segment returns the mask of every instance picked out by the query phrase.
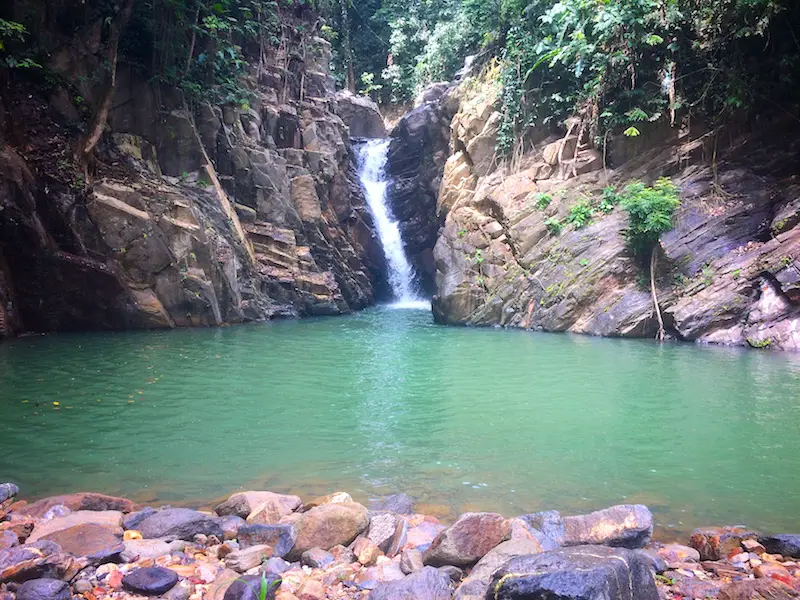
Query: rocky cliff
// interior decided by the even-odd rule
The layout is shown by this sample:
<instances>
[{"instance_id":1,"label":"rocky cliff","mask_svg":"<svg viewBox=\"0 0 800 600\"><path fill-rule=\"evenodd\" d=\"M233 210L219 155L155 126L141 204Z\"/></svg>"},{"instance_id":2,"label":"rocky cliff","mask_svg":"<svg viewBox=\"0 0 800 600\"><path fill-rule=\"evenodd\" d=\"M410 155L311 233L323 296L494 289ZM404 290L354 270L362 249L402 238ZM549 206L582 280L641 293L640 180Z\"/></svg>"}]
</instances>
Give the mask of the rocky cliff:
<instances>
[{"instance_id":1,"label":"rocky cliff","mask_svg":"<svg viewBox=\"0 0 800 600\"><path fill-rule=\"evenodd\" d=\"M50 32L48 63L30 73L3 71L0 104L0 337L31 331L173 327L244 322L283 316L342 314L372 304L385 270L384 258L350 160L349 128L341 116L360 128L364 112L378 110L345 96L336 96L328 68L331 48L304 20L314 16L294 13L284 27L285 43L254 62L245 83L254 99L248 106L200 104L189 105L179 91L159 84L137 65L119 63L113 105L88 178L75 168L74 150L88 120L87 106L97 106L102 91L92 74L102 68L99 21L87 23L72 36Z\"/></svg>"},{"instance_id":2,"label":"rocky cliff","mask_svg":"<svg viewBox=\"0 0 800 600\"><path fill-rule=\"evenodd\" d=\"M605 189L619 190L635 179L649 184L662 175L670 177L679 186L682 202L674 229L662 237L656 290L668 331L675 338L703 342L800 350L800 147L796 122L783 118L713 132L695 127L653 127L638 137L611 140L607 156L580 142L568 122L561 128L540 131L513 165L499 160L494 151L499 121L499 87L490 79L475 76L450 89L438 103L423 109L436 116L427 118L427 137L440 136L440 122L458 109L450 122L449 156L442 170L416 178L417 191L441 182L435 209L429 195L419 193L405 203L417 205L415 219L443 224L436 237L434 315L439 322L451 324L490 325L624 337L653 337L658 328L647 280L647 266L636 263L623 236L628 222L622 208L602 204ZM569 216L575 204L589 207L593 214L588 224L570 223Z\"/></svg>"}]
</instances>

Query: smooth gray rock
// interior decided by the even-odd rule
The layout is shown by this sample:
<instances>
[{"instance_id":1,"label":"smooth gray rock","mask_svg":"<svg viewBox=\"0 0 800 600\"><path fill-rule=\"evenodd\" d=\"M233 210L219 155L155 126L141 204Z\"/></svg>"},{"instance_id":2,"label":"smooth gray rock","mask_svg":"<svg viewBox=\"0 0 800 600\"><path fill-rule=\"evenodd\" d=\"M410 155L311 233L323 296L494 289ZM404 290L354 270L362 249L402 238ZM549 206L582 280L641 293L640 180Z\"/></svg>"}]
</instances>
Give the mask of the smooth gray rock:
<instances>
[{"instance_id":1,"label":"smooth gray rock","mask_svg":"<svg viewBox=\"0 0 800 600\"><path fill-rule=\"evenodd\" d=\"M19 492L18 486L12 483L0 483L0 503L4 502L9 499L15 497Z\"/></svg>"},{"instance_id":2,"label":"smooth gray rock","mask_svg":"<svg viewBox=\"0 0 800 600\"><path fill-rule=\"evenodd\" d=\"M16 600L70 600L71 596L67 582L55 579L42 578L28 581L24 583L17 589L16 596Z\"/></svg>"},{"instance_id":3,"label":"smooth gray rock","mask_svg":"<svg viewBox=\"0 0 800 600\"><path fill-rule=\"evenodd\" d=\"M133 592L149 596L155 596L164 594L173 588L178 582L178 574L171 570L161 567L149 567L137 569L124 576L122 580L123 587Z\"/></svg>"},{"instance_id":4,"label":"smooth gray rock","mask_svg":"<svg viewBox=\"0 0 800 600\"><path fill-rule=\"evenodd\" d=\"M434 567L425 567L399 580L376 585L369 597L372 600L451 600L453 589L451 578L446 574L440 572Z\"/></svg>"},{"instance_id":5,"label":"smooth gray rock","mask_svg":"<svg viewBox=\"0 0 800 600\"><path fill-rule=\"evenodd\" d=\"M183 508L171 508L159 511L143 520L138 524L139 530L143 537L147 539L158 538L167 538L191 541L195 535L201 534L209 536L214 535L220 539L224 537L222 529L216 519L194 510Z\"/></svg>"},{"instance_id":6,"label":"smooth gray rock","mask_svg":"<svg viewBox=\"0 0 800 600\"><path fill-rule=\"evenodd\" d=\"M146 507L139 511L130 513L122 518L122 526L124 530L138 530L139 525L146 519L157 512L153 507Z\"/></svg>"},{"instance_id":7,"label":"smooth gray rock","mask_svg":"<svg viewBox=\"0 0 800 600\"><path fill-rule=\"evenodd\" d=\"M244 576L236 580L229 586L224 595L223 600L261 600L259 594L262 583L262 576L258 575ZM276 577L265 576L267 587L267 592L265 600L273 600L276 592L280 584L280 579Z\"/></svg>"},{"instance_id":8,"label":"smooth gray rock","mask_svg":"<svg viewBox=\"0 0 800 600\"><path fill-rule=\"evenodd\" d=\"M493 574L491 582L485 596L486 600L527 600L553 598L564 600L658 600L659 596L648 560L639 553L625 549L594 545L560 549L531 556L522 556L512 559Z\"/></svg>"}]
</instances>

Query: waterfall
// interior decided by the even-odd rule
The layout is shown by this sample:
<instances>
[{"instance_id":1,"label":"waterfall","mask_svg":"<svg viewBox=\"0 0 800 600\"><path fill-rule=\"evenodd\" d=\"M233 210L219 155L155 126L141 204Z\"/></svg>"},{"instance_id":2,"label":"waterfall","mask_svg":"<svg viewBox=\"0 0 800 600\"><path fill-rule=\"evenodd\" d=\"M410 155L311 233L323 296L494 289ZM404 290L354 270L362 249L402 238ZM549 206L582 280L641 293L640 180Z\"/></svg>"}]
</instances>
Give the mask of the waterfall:
<instances>
[{"instance_id":1,"label":"waterfall","mask_svg":"<svg viewBox=\"0 0 800 600\"><path fill-rule=\"evenodd\" d=\"M387 260L389 284L395 300L394 307L401 308L430 308L430 303L420 297L415 281L415 272L406 255L403 242L397 221L393 220L387 205L387 189L388 183L385 173L390 140L386 139L367 140L358 150L360 180L364 189L369 208L373 216L383 250Z\"/></svg>"}]
</instances>

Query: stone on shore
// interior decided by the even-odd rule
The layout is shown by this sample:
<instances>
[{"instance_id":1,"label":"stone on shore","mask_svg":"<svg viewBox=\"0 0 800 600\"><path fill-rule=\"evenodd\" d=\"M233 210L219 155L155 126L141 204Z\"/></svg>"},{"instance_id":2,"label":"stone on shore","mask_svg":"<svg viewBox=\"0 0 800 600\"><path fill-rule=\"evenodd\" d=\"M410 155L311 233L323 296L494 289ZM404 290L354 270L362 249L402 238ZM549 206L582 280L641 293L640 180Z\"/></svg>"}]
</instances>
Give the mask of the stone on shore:
<instances>
[{"instance_id":1,"label":"stone on shore","mask_svg":"<svg viewBox=\"0 0 800 600\"><path fill-rule=\"evenodd\" d=\"M409 574L421 570L424 566L423 557L422 552L415 548L410 548L402 552L400 563L400 567L404 574Z\"/></svg>"},{"instance_id":2,"label":"stone on shore","mask_svg":"<svg viewBox=\"0 0 800 600\"><path fill-rule=\"evenodd\" d=\"M159 567L148 567L135 570L123 577L122 582L123 587L133 592L148 596L155 596L163 594L172 589L178 582L178 576L176 572L170 569Z\"/></svg>"},{"instance_id":3,"label":"stone on shore","mask_svg":"<svg viewBox=\"0 0 800 600\"><path fill-rule=\"evenodd\" d=\"M98 565L107 562L116 562L125 548L121 540L119 528L95 523L84 523L43 536L39 539L52 541L58 544L64 552L80 557L86 557L91 564Z\"/></svg>"},{"instance_id":4,"label":"stone on shore","mask_svg":"<svg viewBox=\"0 0 800 600\"><path fill-rule=\"evenodd\" d=\"M59 505L63 506L74 512L81 511L116 511L124 513L134 512L139 509L138 505L127 499L94 493L77 493L73 494L45 498L24 507L18 511L22 514L36 518L40 518L52 508Z\"/></svg>"},{"instance_id":5,"label":"stone on shore","mask_svg":"<svg viewBox=\"0 0 800 600\"><path fill-rule=\"evenodd\" d=\"M71 595L68 583L62 580L46 578L29 580L24 583L17 589L16 596L16 600L70 600Z\"/></svg>"},{"instance_id":6,"label":"stone on shore","mask_svg":"<svg viewBox=\"0 0 800 600\"><path fill-rule=\"evenodd\" d=\"M302 554L301 559L302 564L314 568L323 568L334 563L336 559L333 554L320 548L313 548L308 550Z\"/></svg>"},{"instance_id":7,"label":"stone on shore","mask_svg":"<svg viewBox=\"0 0 800 600\"><path fill-rule=\"evenodd\" d=\"M261 600L259 593L262 585L262 576L258 575L248 575L250 576L237 577L226 590L222 600ZM277 582L279 578L266 576L266 583L267 592L264 600L273 600L279 585Z\"/></svg>"},{"instance_id":8,"label":"stone on shore","mask_svg":"<svg viewBox=\"0 0 800 600\"><path fill-rule=\"evenodd\" d=\"M292 564L283 559L278 557L273 557L265 561L261 570L266 576L278 576L283 573L292 568Z\"/></svg>"},{"instance_id":9,"label":"stone on shore","mask_svg":"<svg viewBox=\"0 0 800 600\"><path fill-rule=\"evenodd\" d=\"M719 593L719 600L795 600L800 599L800 592L785 584L778 581L767 579L758 579L754 580L746 580L734 581L722 587Z\"/></svg>"},{"instance_id":10,"label":"stone on shore","mask_svg":"<svg viewBox=\"0 0 800 600\"><path fill-rule=\"evenodd\" d=\"M633 549L642 548L650 541L653 531L653 516L645 505L619 505L602 510L579 516L569 516L564 519L565 527L565 534L564 545L604 545Z\"/></svg>"},{"instance_id":11,"label":"stone on shore","mask_svg":"<svg viewBox=\"0 0 800 600\"><path fill-rule=\"evenodd\" d=\"M18 486L12 483L0 483L0 504L16 496L19 492Z\"/></svg>"},{"instance_id":12,"label":"stone on shore","mask_svg":"<svg viewBox=\"0 0 800 600\"><path fill-rule=\"evenodd\" d=\"M774 554L778 554L795 558L800 558L800 534L779 534L779 535L759 537L758 541L763 545L767 552Z\"/></svg>"},{"instance_id":13,"label":"stone on shore","mask_svg":"<svg viewBox=\"0 0 800 600\"><path fill-rule=\"evenodd\" d=\"M406 537L406 545L412 547L416 548L423 552L427 550L440 533L444 531L446 527L437 522L427 521L427 520L417 525L409 528Z\"/></svg>"},{"instance_id":14,"label":"stone on shore","mask_svg":"<svg viewBox=\"0 0 800 600\"><path fill-rule=\"evenodd\" d=\"M330 549L329 552L334 558L336 563L341 564L348 564L358 562L354 553L349 547L338 545Z\"/></svg>"},{"instance_id":15,"label":"stone on shore","mask_svg":"<svg viewBox=\"0 0 800 600\"><path fill-rule=\"evenodd\" d=\"M436 569L428 566L407 576L400 580L378 584L370 594L369 600L451 600L453 587L451 578L446 574L440 572Z\"/></svg>"},{"instance_id":16,"label":"stone on shore","mask_svg":"<svg viewBox=\"0 0 800 600\"><path fill-rule=\"evenodd\" d=\"M242 573L259 566L272 556L273 550L271 546L265 545L257 545L235 551L227 555L224 560L226 568Z\"/></svg>"},{"instance_id":17,"label":"stone on shore","mask_svg":"<svg viewBox=\"0 0 800 600\"><path fill-rule=\"evenodd\" d=\"M139 525L139 530L144 539L160 538L179 539L190 541L199 533L207 536L214 535L220 539L224 538L223 531L216 519L208 515L186 508L172 508L159 511L143 520Z\"/></svg>"},{"instance_id":18,"label":"stone on shore","mask_svg":"<svg viewBox=\"0 0 800 600\"><path fill-rule=\"evenodd\" d=\"M131 560L153 560L172 553L182 551L186 543L179 540L169 542L159 539L143 539L141 540L127 540L123 542L124 546L124 556Z\"/></svg>"},{"instance_id":19,"label":"stone on shore","mask_svg":"<svg viewBox=\"0 0 800 600\"><path fill-rule=\"evenodd\" d=\"M360 535L350 546L358 562L364 566L372 566L377 560L379 556L383 556L383 553L377 545L368 538Z\"/></svg>"},{"instance_id":20,"label":"stone on shore","mask_svg":"<svg viewBox=\"0 0 800 600\"><path fill-rule=\"evenodd\" d=\"M318 497L308 502L303 505L303 510L308 511L313 508L327 504L344 503L353 503L354 501L350 494L343 492L335 492L333 493Z\"/></svg>"},{"instance_id":21,"label":"stone on shore","mask_svg":"<svg viewBox=\"0 0 800 600\"><path fill-rule=\"evenodd\" d=\"M11 581L20 582L40 578L71 579L80 570L86 566L85 562L79 561L70 555L62 553L60 547L56 544L47 540L15 547L0 552L0 583Z\"/></svg>"},{"instance_id":22,"label":"stone on shore","mask_svg":"<svg viewBox=\"0 0 800 600\"><path fill-rule=\"evenodd\" d=\"M18 536L13 532L8 530L0 531L0 550L5 550L12 547L19 545L19 540Z\"/></svg>"},{"instance_id":23,"label":"stone on shore","mask_svg":"<svg viewBox=\"0 0 800 600\"><path fill-rule=\"evenodd\" d=\"M76 511L66 515L37 523L27 541L32 543L56 533L82 525L92 524L107 528L115 534L121 536L123 532L121 527L122 513L118 511Z\"/></svg>"},{"instance_id":24,"label":"stone on shore","mask_svg":"<svg viewBox=\"0 0 800 600\"><path fill-rule=\"evenodd\" d=\"M381 500L370 503L370 509L377 512L382 511L399 514L409 515L413 513L413 499L405 493L398 493L389 496Z\"/></svg>"},{"instance_id":25,"label":"stone on shore","mask_svg":"<svg viewBox=\"0 0 800 600\"><path fill-rule=\"evenodd\" d=\"M550 510L520 516L510 520L510 539L525 539L538 541L544 551L553 550L565 544L566 537L565 522L558 511Z\"/></svg>"},{"instance_id":26,"label":"stone on shore","mask_svg":"<svg viewBox=\"0 0 800 600\"><path fill-rule=\"evenodd\" d=\"M646 559L639 554L626 549L594 545L590 546L563 548L531 556L522 556L512 559L493 574L486 597L496 600L528 600L534 598L551 598L583 600L658 600L659 596L652 573Z\"/></svg>"},{"instance_id":27,"label":"stone on shore","mask_svg":"<svg viewBox=\"0 0 800 600\"><path fill-rule=\"evenodd\" d=\"M708 527L695 529L690 538L690 546L698 551L702 560L713 561L728 558L731 553L739 551L743 540L757 538L758 534L743 527L734 526L732 527Z\"/></svg>"},{"instance_id":28,"label":"stone on shore","mask_svg":"<svg viewBox=\"0 0 800 600\"><path fill-rule=\"evenodd\" d=\"M542 553L542 548L538 541L534 540L517 539L501 543L484 556L475 566L461 584L456 591L455 600L482 600L485 596L488 589L494 572L512 559L520 556L533 555Z\"/></svg>"},{"instance_id":29,"label":"stone on shore","mask_svg":"<svg viewBox=\"0 0 800 600\"><path fill-rule=\"evenodd\" d=\"M508 521L500 515L495 513L465 513L451 526L440 533L425 552L423 558L425 565L438 566L452 565L457 566L471 566L504 540L510 531Z\"/></svg>"},{"instance_id":30,"label":"stone on shore","mask_svg":"<svg viewBox=\"0 0 800 600\"><path fill-rule=\"evenodd\" d=\"M125 515L122 520L122 527L126 530L138 530L139 525L146 519L157 513L156 509L150 507L146 507L141 510Z\"/></svg>"},{"instance_id":31,"label":"stone on shore","mask_svg":"<svg viewBox=\"0 0 800 600\"><path fill-rule=\"evenodd\" d=\"M218 516L224 516L233 515L246 519L255 511L265 505L273 507L282 516L288 515L296 510L303 504L299 496L279 494L267 491L248 491L234 494L227 500L216 506L214 510Z\"/></svg>"},{"instance_id":32,"label":"stone on shore","mask_svg":"<svg viewBox=\"0 0 800 600\"><path fill-rule=\"evenodd\" d=\"M671 567L675 565L690 562L700 562L700 554L696 549L679 544L672 543L662 546L657 550L657 554Z\"/></svg>"},{"instance_id":33,"label":"stone on shore","mask_svg":"<svg viewBox=\"0 0 800 600\"><path fill-rule=\"evenodd\" d=\"M218 522L223 531L224 536L224 540L230 540L237 539L240 528L244 527L247 523L243 518L233 515L218 518Z\"/></svg>"},{"instance_id":34,"label":"stone on shore","mask_svg":"<svg viewBox=\"0 0 800 600\"><path fill-rule=\"evenodd\" d=\"M290 554L292 558L297 559L306 551L316 547L326 550L340 544L346 546L353 542L357 536L365 530L369 524L368 511L364 506L351 502L335 502L316 506L305 513L296 521L297 535L297 540Z\"/></svg>"},{"instance_id":35,"label":"stone on shore","mask_svg":"<svg viewBox=\"0 0 800 600\"><path fill-rule=\"evenodd\" d=\"M284 558L295 546L298 535L297 528L293 525L273 525L255 524L242 526L238 532L238 540L241 547L245 548L256 545L261 545L265 544L273 547L273 556Z\"/></svg>"}]
</instances>

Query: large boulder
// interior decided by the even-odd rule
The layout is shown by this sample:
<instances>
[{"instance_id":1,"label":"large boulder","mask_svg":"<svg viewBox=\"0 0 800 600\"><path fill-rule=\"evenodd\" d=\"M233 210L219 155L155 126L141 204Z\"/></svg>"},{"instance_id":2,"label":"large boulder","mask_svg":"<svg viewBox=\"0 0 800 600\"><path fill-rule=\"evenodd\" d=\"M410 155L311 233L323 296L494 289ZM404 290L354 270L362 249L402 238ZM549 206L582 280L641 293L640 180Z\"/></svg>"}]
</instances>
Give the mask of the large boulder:
<instances>
[{"instance_id":1,"label":"large boulder","mask_svg":"<svg viewBox=\"0 0 800 600\"><path fill-rule=\"evenodd\" d=\"M351 137L376 138L386 138L385 126L377 104L368 97L354 95L347 91L342 91L336 94L336 112L349 128Z\"/></svg>"},{"instance_id":2,"label":"large boulder","mask_svg":"<svg viewBox=\"0 0 800 600\"><path fill-rule=\"evenodd\" d=\"M187 540L192 540L194 536L200 534L217 536L221 541L224 537L223 531L216 519L203 513L185 508L171 508L159 511L147 518L139 524L139 530L144 538L167 538Z\"/></svg>"},{"instance_id":3,"label":"large boulder","mask_svg":"<svg viewBox=\"0 0 800 600\"><path fill-rule=\"evenodd\" d=\"M55 532L42 537L40 539L52 541L58 544L64 552L80 557L85 557L93 564L99 564L116 561L125 548L122 542L118 527L106 526L95 523L85 523Z\"/></svg>"},{"instance_id":4,"label":"large boulder","mask_svg":"<svg viewBox=\"0 0 800 600\"><path fill-rule=\"evenodd\" d=\"M392 513L377 513L370 518L370 522L366 537L373 542L383 552L391 557L397 554L406 542L408 525L405 519Z\"/></svg>"},{"instance_id":5,"label":"large boulder","mask_svg":"<svg viewBox=\"0 0 800 600\"><path fill-rule=\"evenodd\" d=\"M401 579L378 584L369 595L370 600L450 600L452 593L452 582L449 576L432 567L425 567Z\"/></svg>"},{"instance_id":6,"label":"large boulder","mask_svg":"<svg viewBox=\"0 0 800 600\"><path fill-rule=\"evenodd\" d=\"M246 519L252 514L265 510L271 510L281 516L285 516L297 510L303 503L298 496L280 494L267 491L247 491L233 494L225 501L215 507L214 511L221 516L233 515Z\"/></svg>"},{"instance_id":7,"label":"large boulder","mask_svg":"<svg viewBox=\"0 0 800 600\"><path fill-rule=\"evenodd\" d=\"M800 597L800 593L788 585L779 581L768 579L757 579L753 580L744 580L734 581L724 586L719 592L719 600L796 600Z\"/></svg>"},{"instance_id":8,"label":"large boulder","mask_svg":"<svg viewBox=\"0 0 800 600\"><path fill-rule=\"evenodd\" d=\"M634 549L643 547L650 541L653 531L653 516L645 505L620 505L585 515L568 517L564 518L565 528L565 545L575 545L598 544Z\"/></svg>"},{"instance_id":9,"label":"large boulder","mask_svg":"<svg viewBox=\"0 0 800 600\"><path fill-rule=\"evenodd\" d=\"M545 551L553 550L561 546L565 545L566 535L565 523L559 512L550 510L524 515L510 520L511 539L521 539L534 540L540 544L541 548Z\"/></svg>"},{"instance_id":10,"label":"large boulder","mask_svg":"<svg viewBox=\"0 0 800 600\"><path fill-rule=\"evenodd\" d=\"M0 503L4 502L9 499L15 497L19 492L19 487L12 483L0 483Z\"/></svg>"},{"instance_id":11,"label":"large boulder","mask_svg":"<svg viewBox=\"0 0 800 600\"><path fill-rule=\"evenodd\" d=\"M138 510L138 506L132 501L122 498L93 493L76 493L72 494L45 498L19 509L19 513L33 517L40 518L52 508L59 505L66 507L71 511L116 511L127 513Z\"/></svg>"},{"instance_id":12,"label":"large boulder","mask_svg":"<svg viewBox=\"0 0 800 600\"><path fill-rule=\"evenodd\" d=\"M439 534L425 553L423 560L426 565L437 566L451 565L456 566L469 566L475 563L506 538L509 532L509 525L507 520L497 513L465 513L452 525Z\"/></svg>"},{"instance_id":13,"label":"large boulder","mask_svg":"<svg viewBox=\"0 0 800 600\"><path fill-rule=\"evenodd\" d=\"M17 589L16 596L16 600L70 600L71 596L68 583L57 579L42 578L28 581L24 583Z\"/></svg>"},{"instance_id":14,"label":"large boulder","mask_svg":"<svg viewBox=\"0 0 800 600\"><path fill-rule=\"evenodd\" d=\"M11 548L0 552L0 584L10 581L21 582L39 578L70 579L76 575L78 571L85 567L85 562L79 561L70 555L63 553L57 544L47 541L42 541Z\"/></svg>"},{"instance_id":15,"label":"large boulder","mask_svg":"<svg viewBox=\"0 0 800 600\"><path fill-rule=\"evenodd\" d=\"M523 540L511 540L501 543L484 556L474 567L467 578L463 580L456 592L455 600L483 600L494 572L513 558L520 556L540 554L542 550L541 545L535 540Z\"/></svg>"},{"instance_id":16,"label":"large boulder","mask_svg":"<svg viewBox=\"0 0 800 600\"><path fill-rule=\"evenodd\" d=\"M348 545L369 526L368 510L358 503L332 503L318 506L303 514L295 523L298 533L296 543L290 554L293 559L297 559L307 550L317 547L326 550L338 545Z\"/></svg>"},{"instance_id":17,"label":"large boulder","mask_svg":"<svg viewBox=\"0 0 800 600\"><path fill-rule=\"evenodd\" d=\"M114 535L122 535L122 513L117 511L78 511L37 523L28 540L29 544L46 538L58 532L85 525L95 525L106 529Z\"/></svg>"},{"instance_id":18,"label":"large boulder","mask_svg":"<svg viewBox=\"0 0 800 600\"><path fill-rule=\"evenodd\" d=\"M531 556L522 556L512 559L494 573L485 597L492 600L542 600L549 598L584 600L658 600L659 596L648 561L640 554L626 549L597 546L565 548Z\"/></svg>"},{"instance_id":19,"label":"large boulder","mask_svg":"<svg viewBox=\"0 0 800 600\"><path fill-rule=\"evenodd\" d=\"M763 545L767 552L795 558L800 558L800 534L777 534L779 535L759 537L758 541Z\"/></svg>"}]
</instances>

